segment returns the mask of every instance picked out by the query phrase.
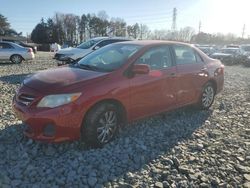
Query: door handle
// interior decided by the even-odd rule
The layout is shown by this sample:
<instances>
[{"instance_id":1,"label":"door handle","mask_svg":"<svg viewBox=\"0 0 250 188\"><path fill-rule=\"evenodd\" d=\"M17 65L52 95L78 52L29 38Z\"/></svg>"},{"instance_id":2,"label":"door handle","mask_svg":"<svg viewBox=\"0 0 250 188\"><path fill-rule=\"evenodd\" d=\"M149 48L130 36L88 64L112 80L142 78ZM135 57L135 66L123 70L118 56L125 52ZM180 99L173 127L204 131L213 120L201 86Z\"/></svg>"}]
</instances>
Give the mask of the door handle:
<instances>
[{"instance_id":1,"label":"door handle","mask_svg":"<svg viewBox=\"0 0 250 188\"><path fill-rule=\"evenodd\" d=\"M202 71L206 71L207 69L208 68L204 67L200 70Z\"/></svg>"},{"instance_id":2,"label":"door handle","mask_svg":"<svg viewBox=\"0 0 250 188\"><path fill-rule=\"evenodd\" d=\"M176 73L172 72L171 74L170 72L170 77L175 77L176 75Z\"/></svg>"}]
</instances>

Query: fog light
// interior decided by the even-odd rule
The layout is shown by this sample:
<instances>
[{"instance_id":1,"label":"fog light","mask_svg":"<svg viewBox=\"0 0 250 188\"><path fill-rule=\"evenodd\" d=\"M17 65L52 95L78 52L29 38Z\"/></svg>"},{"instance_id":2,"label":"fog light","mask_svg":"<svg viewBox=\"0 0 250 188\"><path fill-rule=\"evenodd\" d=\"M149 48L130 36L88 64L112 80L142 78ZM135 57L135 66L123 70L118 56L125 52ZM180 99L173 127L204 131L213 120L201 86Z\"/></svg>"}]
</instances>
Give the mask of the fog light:
<instances>
[{"instance_id":1,"label":"fog light","mask_svg":"<svg viewBox=\"0 0 250 188\"><path fill-rule=\"evenodd\" d=\"M51 124L47 124L49 125L46 125L43 131L43 135L46 136L51 137L55 135L55 126Z\"/></svg>"}]
</instances>

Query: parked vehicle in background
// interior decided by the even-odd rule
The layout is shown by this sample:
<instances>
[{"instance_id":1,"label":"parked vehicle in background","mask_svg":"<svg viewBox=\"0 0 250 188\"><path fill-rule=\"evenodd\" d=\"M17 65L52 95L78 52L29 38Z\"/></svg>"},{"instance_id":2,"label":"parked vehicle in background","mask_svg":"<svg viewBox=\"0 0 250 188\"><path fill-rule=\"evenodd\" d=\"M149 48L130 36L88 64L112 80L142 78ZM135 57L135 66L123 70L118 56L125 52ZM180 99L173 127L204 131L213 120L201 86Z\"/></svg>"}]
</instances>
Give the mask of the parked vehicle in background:
<instances>
[{"instance_id":1,"label":"parked vehicle in background","mask_svg":"<svg viewBox=\"0 0 250 188\"><path fill-rule=\"evenodd\" d=\"M61 48L61 46L59 44L55 43L54 43L50 45L50 51L53 52L58 52Z\"/></svg>"},{"instance_id":2,"label":"parked vehicle in background","mask_svg":"<svg viewBox=\"0 0 250 188\"><path fill-rule=\"evenodd\" d=\"M247 45L241 45L240 48L242 52L245 57L244 65L249 67L250 65L250 44L245 44Z\"/></svg>"},{"instance_id":3,"label":"parked vehicle in background","mask_svg":"<svg viewBox=\"0 0 250 188\"><path fill-rule=\"evenodd\" d=\"M221 60L222 63L229 65L237 64L241 63L245 61L245 57L242 54L239 48L223 48L218 52L214 53L209 57L213 57L212 58Z\"/></svg>"},{"instance_id":4,"label":"parked vehicle in background","mask_svg":"<svg viewBox=\"0 0 250 188\"><path fill-rule=\"evenodd\" d=\"M195 104L201 109L207 109L212 105L215 95L223 89L224 77L224 67L219 60L215 60L210 58L196 48L184 43L161 41L128 41L109 45L93 52L83 58L77 63L64 67L43 71L26 78L14 97L13 102L13 108L18 117L23 120L26 125L25 135L36 140L40 140L50 142L58 142L82 138L88 145L101 146L113 139L121 124L188 105Z\"/></svg>"},{"instance_id":5,"label":"parked vehicle in background","mask_svg":"<svg viewBox=\"0 0 250 188\"><path fill-rule=\"evenodd\" d=\"M207 55L209 56L213 54L213 52L214 54L216 50L213 46L207 45L198 45L197 48L198 48L202 51Z\"/></svg>"},{"instance_id":6,"label":"parked vehicle in background","mask_svg":"<svg viewBox=\"0 0 250 188\"><path fill-rule=\"evenodd\" d=\"M107 45L110 44L118 42L128 41L129 39L122 38L118 38L100 37L96 37L98 38L93 38L81 44L75 48L71 47L59 50L56 54L55 53L54 59L58 60L58 65L68 64L76 61L81 59L83 57L95 50Z\"/></svg>"},{"instance_id":7,"label":"parked vehicle in background","mask_svg":"<svg viewBox=\"0 0 250 188\"><path fill-rule=\"evenodd\" d=\"M35 44L25 43L21 41L13 40L8 40L4 39L3 41L12 42L17 44L23 47L32 48L33 52L36 53L37 53L37 46Z\"/></svg>"},{"instance_id":8,"label":"parked vehicle in background","mask_svg":"<svg viewBox=\"0 0 250 188\"><path fill-rule=\"evenodd\" d=\"M26 48L14 43L10 42L2 42L4 41L0 42L0 60L9 60L13 63L15 63L19 64L20 63L24 60L30 60L34 59L35 56L33 52L32 48Z\"/></svg>"},{"instance_id":9,"label":"parked vehicle in background","mask_svg":"<svg viewBox=\"0 0 250 188\"><path fill-rule=\"evenodd\" d=\"M250 55L250 44L245 44L247 45L241 45L240 48L243 54L246 55Z\"/></svg>"},{"instance_id":10,"label":"parked vehicle in background","mask_svg":"<svg viewBox=\"0 0 250 188\"><path fill-rule=\"evenodd\" d=\"M225 48L240 48L240 45L232 44L228 44L230 45L226 45Z\"/></svg>"}]
</instances>

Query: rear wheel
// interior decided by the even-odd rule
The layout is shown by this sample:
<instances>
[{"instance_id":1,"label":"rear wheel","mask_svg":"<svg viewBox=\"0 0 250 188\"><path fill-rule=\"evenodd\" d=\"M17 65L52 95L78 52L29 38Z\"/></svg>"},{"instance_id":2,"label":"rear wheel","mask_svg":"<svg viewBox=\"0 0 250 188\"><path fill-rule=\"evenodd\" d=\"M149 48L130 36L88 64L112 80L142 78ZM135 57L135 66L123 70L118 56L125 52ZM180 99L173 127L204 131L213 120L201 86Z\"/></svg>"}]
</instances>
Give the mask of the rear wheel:
<instances>
[{"instance_id":1,"label":"rear wheel","mask_svg":"<svg viewBox=\"0 0 250 188\"><path fill-rule=\"evenodd\" d=\"M19 55L12 55L10 58L11 62L16 64L20 64L22 62L23 58Z\"/></svg>"},{"instance_id":2,"label":"rear wheel","mask_svg":"<svg viewBox=\"0 0 250 188\"><path fill-rule=\"evenodd\" d=\"M199 105L201 109L209 109L213 103L215 95L215 90L213 84L210 82L208 82L204 87L202 91L200 101L200 105Z\"/></svg>"},{"instance_id":3,"label":"rear wheel","mask_svg":"<svg viewBox=\"0 0 250 188\"><path fill-rule=\"evenodd\" d=\"M115 105L107 103L103 103L103 104L98 105L91 110L87 115L82 129L82 133L83 139L87 144L88 145L96 147L99 147L104 145L113 139L116 134L119 127L120 120L120 116L117 109Z\"/></svg>"}]
</instances>

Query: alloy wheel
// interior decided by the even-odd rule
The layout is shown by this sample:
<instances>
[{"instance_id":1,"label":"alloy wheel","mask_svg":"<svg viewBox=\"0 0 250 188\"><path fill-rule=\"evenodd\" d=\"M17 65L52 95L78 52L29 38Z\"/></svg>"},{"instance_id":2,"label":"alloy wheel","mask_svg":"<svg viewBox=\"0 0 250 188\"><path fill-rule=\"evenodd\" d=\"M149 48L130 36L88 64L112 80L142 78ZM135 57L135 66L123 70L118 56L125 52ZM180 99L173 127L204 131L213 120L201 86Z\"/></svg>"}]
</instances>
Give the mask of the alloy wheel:
<instances>
[{"instance_id":1,"label":"alloy wheel","mask_svg":"<svg viewBox=\"0 0 250 188\"><path fill-rule=\"evenodd\" d=\"M214 91L213 87L209 85L209 86L206 87L203 92L202 97L202 103L205 108L211 107L209 106L213 103L214 95Z\"/></svg>"},{"instance_id":2,"label":"alloy wheel","mask_svg":"<svg viewBox=\"0 0 250 188\"><path fill-rule=\"evenodd\" d=\"M106 111L100 118L98 122L99 124L98 128L97 129L97 139L98 139L100 143L104 144L108 142L112 139L117 128L117 113L114 111Z\"/></svg>"},{"instance_id":3,"label":"alloy wheel","mask_svg":"<svg viewBox=\"0 0 250 188\"><path fill-rule=\"evenodd\" d=\"M11 60L12 60L13 63L20 63L21 61L21 57L17 55L14 55Z\"/></svg>"}]
</instances>

